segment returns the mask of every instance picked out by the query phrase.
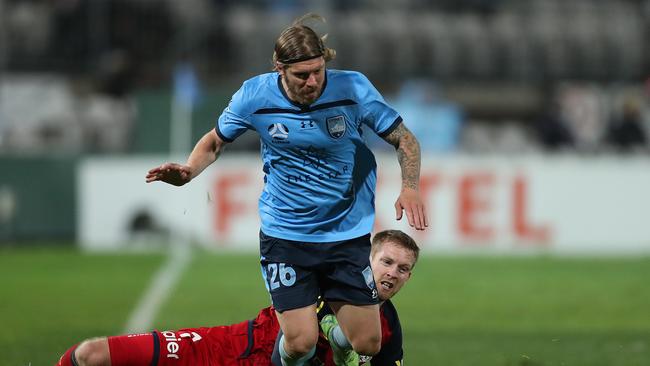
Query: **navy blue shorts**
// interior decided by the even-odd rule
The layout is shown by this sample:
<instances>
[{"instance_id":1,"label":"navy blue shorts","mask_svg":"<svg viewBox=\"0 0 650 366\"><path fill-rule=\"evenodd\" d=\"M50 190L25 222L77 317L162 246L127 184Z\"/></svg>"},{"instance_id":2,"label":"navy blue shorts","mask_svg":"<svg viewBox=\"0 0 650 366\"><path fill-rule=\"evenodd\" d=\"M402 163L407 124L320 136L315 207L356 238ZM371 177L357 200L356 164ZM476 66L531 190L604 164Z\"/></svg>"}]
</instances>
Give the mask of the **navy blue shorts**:
<instances>
[{"instance_id":1,"label":"navy blue shorts","mask_svg":"<svg viewBox=\"0 0 650 366\"><path fill-rule=\"evenodd\" d=\"M274 306L280 312L305 307L316 303L319 295L329 301L338 301L356 305L370 305L379 303L378 295L369 261L370 249L370 234L349 240L333 242L319 243L304 242L281 239L269 236L260 231L260 261L263 276Z\"/></svg>"}]
</instances>

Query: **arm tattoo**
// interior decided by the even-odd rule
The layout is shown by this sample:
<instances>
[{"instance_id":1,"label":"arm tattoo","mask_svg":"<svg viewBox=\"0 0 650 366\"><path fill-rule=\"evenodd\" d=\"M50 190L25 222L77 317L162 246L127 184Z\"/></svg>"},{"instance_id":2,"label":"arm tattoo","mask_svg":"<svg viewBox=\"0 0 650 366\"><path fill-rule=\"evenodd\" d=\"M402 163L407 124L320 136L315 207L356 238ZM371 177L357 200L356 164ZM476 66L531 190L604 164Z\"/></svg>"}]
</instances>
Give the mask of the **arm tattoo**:
<instances>
[{"instance_id":1,"label":"arm tattoo","mask_svg":"<svg viewBox=\"0 0 650 366\"><path fill-rule=\"evenodd\" d=\"M420 166L421 162L420 151L420 147L418 142L414 135L405 127L402 122L390 133L383 139L396 148L397 153L402 175L402 187L407 188L418 189L419 185Z\"/></svg>"}]
</instances>

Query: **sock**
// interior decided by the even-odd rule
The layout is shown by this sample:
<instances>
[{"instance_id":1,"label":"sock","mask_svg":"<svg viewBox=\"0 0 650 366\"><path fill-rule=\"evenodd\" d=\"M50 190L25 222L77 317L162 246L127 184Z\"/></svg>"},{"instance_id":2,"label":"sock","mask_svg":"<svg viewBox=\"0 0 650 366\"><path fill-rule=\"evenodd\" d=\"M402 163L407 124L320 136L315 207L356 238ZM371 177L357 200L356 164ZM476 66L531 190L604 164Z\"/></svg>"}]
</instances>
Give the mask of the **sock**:
<instances>
[{"instance_id":1,"label":"sock","mask_svg":"<svg viewBox=\"0 0 650 366\"><path fill-rule=\"evenodd\" d=\"M74 351L75 351L78 345L75 345L66 351L63 356L62 355L60 359L56 365L57 366L78 366L78 364L74 355Z\"/></svg>"},{"instance_id":2,"label":"sock","mask_svg":"<svg viewBox=\"0 0 650 366\"><path fill-rule=\"evenodd\" d=\"M282 362L279 350L280 339L281 340L283 336L282 330L280 330L276 338L271 359L272 366L282 366Z\"/></svg>"},{"instance_id":3,"label":"sock","mask_svg":"<svg viewBox=\"0 0 650 366\"><path fill-rule=\"evenodd\" d=\"M299 358L294 358L288 355L284 347L284 335L281 336L279 343L279 352L281 360L283 366L301 366L305 365L306 361L310 359L315 353L316 348L315 346L305 355Z\"/></svg>"},{"instance_id":4,"label":"sock","mask_svg":"<svg viewBox=\"0 0 650 366\"><path fill-rule=\"evenodd\" d=\"M343 350L347 350L352 349L352 346L342 331L339 325L336 325L332 331L331 334L331 339L339 348Z\"/></svg>"}]
</instances>

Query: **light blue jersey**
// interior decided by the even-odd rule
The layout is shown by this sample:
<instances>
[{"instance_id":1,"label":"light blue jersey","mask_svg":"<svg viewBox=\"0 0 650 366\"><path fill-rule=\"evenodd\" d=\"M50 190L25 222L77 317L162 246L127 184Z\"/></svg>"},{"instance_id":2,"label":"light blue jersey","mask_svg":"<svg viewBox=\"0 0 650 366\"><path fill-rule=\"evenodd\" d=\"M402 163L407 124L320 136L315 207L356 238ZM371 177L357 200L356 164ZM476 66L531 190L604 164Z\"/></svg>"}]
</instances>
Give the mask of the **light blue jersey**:
<instances>
[{"instance_id":1,"label":"light blue jersey","mask_svg":"<svg viewBox=\"0 0 650 366\"><path fill-rule=\"evenodd\" d=\"M247 130L254 130L260 135L265 185L259 201L259 211L263 233L280 239L310 242L327 242L351 239L370 233L374 222L374 194L376 182L376 164L373 154L363 142L360 125L365 124L381 136L385 136L401 123L401 117L392 109L365 76L357 72L334 70L327 70L323 92L317 101L307 107L298 105L290 100L283 89L277 72L260 75L244 82L218 120L216 130L222 141L231 142Z\"/></svg>"}]
</instances>

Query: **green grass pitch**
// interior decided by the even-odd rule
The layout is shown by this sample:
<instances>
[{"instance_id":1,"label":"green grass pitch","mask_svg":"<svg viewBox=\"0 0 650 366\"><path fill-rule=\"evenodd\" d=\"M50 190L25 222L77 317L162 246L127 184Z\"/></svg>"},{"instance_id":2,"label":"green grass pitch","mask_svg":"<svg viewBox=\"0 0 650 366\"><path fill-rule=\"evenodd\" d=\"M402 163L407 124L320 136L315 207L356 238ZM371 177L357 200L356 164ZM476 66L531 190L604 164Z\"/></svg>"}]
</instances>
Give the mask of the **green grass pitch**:
<instances>
[{"instance_id":1,"label":"green grass pitch","mask_svg":"<svg viewBox=\"0 0 650 366\"><path fill-rule=\"evenodd\" d=\"M532 366L551 365L620 366L650 365L650 258L588 259L540 257L453 257L423 256L417 266L412 279L395 300L402 321L405 340L405 363L412 365L503 365ZM84 338L121 332L130 313L158 267L165 261L163 255L87 255L72 249L0 249L0 365L53 365L66 348ZM202 254L194 254L192 263L159 313L152 327L160 329L226 324L251 318L270 301L262 283L257 257L253 254Z\"/></svg>"}]
</instances>

